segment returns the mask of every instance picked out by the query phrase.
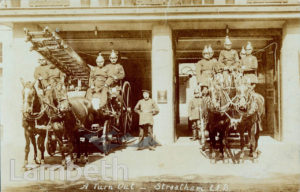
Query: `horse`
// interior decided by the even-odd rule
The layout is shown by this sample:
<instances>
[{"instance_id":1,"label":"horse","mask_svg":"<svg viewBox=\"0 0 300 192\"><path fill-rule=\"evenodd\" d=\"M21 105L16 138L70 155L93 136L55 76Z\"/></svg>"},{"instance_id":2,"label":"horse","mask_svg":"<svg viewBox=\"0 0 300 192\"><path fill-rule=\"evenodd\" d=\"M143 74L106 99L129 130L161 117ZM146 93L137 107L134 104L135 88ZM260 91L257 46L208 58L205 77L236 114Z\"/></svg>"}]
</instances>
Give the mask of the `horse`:
<instances>
[{"instance_id":1,"label":"horse","mask_svg":"<svg viewBox=\"0 0 300 192\"><path fill-rule=\"evenodd\" d=\"M55 103L57 103L57 106L52 106L48 104L52 108L54 112L51 117L52 119L52 137L54 137L54 140L58 142L60 150L62 157L62 164L66 169L67 165L66 162L66 158L69 154L72 162L74 159L73 153L78 149L79 143L79 125L78 121L80 121L72 110L72 106L69 101L66 90L62 86L58 85L57 89L53 91L55 98ZM77 162L77 157L74 161Z\"/></svg>"},{"instance_id":2,"label":"horse","mask_svg":"<svg viewBox=\"0 0 300 192\"><path fill-rule=\"evenodd\" d=\"M261 122L263 117L265 113L264 106L264 97L254 91L254 86L249 85L244 83L245 84L240 84L237 88L237 95L233 102L236 110L239 114L241 119L237 124L237 130L240 136L240 145L241 151L240 158L243 162L245 153L244 154L245 139L244 134L247 130L250 141L250 152L249 156L255 160L258 156L257 148L260 131L262 130L262 126Z\"/></svg>"},{"instance_id":3,"label":"horse","mask_svg":"<svg viewBox=\"0 0 300 192\"><path fill-rule=\"evenodd\" d=\"M217 158L216 155L217 144L216 137L218 137L220 155L221 159L227 163L228 161L228 156L226 152L227 147L228 149L228 144L226 139L228 132L228 128L230 124L230 120L228 118L225 114L226 111L229 105L223 93L222 87L216 84L211 84L210 89L210 101L206 103L208 111L208 120L207 129L209 133L210 143L210 154L211 160L214 164L215 163Z\"/></svg>"},{"instance_id":4,"label":"horse","mask_svg":"<svg viewBox=\"0 0 300 192\"><path fill-rule=\"evenodd\" d=\"M26 82L26 83L22 80L23 87L24 87L22 92L23 98L23 126L25 130L26 147L25 148L25 156L24 169L28 163L29 146L31 141L34 147L34 158L37 163L39 162L36 159L37 154L36 145L35 135L39 135L37 144L39 149L41 153L41 164L45 164L44 156L45 148L45 140L47 136L48 138L47 148L49 143L53 142L55 146L53 146L55 151L57 141L59 145L62 158L61 164L66 167L66 158L65 152L68 155L73 153L76 133L76 126L73 125L69 118L67 124L65 121L61 111L55 106L51 105L47 98L43 98L42 96L38 96L35 86L36 81L32 82ZM57 100L58 106L65 100ZM68 142L63 142L66 140Z\"/></svg>"},{"instance_id":5,"label":"horse","mask_svg":"<svg viewBox=\"0 0 300 192\"><path fill-rule=\"evenodd\" d=\"M45 164L44 155L45 148L44 143L46 136L46 129L37 129L37 124L46 126L49 125L50 120L46 112L48 107L42 104L40 99L37 94L36 90L34 86L36 82L25 82L21 78L21 82L23 86L22 93L23 100L22 111L23 118L22 119L22 125L24 129L25 139L26 143L25 148L25 158L23 167L25 170L28 163L28 157L30 150L30 142L32 143L34 151L34 160L36 164ZM37 157L37 144L39 149L41 153L40 163ZM36 135L38 135L38 139L36 144Z\"/></svg>"},{"instance_id":6,"label":"horse","mask_svg":"<svg viewBox=\"0 0 300 192\"><path fill-rule=\"evenodd\" d=\"M84 97L74 97L72 98L68 98L61 102L60 102L58 107L62 114L65 122L65 126L70 127L66 129L72 129L73 127L73 138L71 138L75 148L75 153L77 153L77 155L75 161L78 162L80 161L78 160L81 156L81 151L80 137L83 136L85 141L83 142L84 154L84 163L88 163L88 135L85 135L86 131L90 131L89 130L95 122L97 116L99 116L95 110L93 108L91 101ZM82 136L82 132L84 132L83 134ZM79 131L82 130L84 131Z\"/></svg>"}]
</instances>

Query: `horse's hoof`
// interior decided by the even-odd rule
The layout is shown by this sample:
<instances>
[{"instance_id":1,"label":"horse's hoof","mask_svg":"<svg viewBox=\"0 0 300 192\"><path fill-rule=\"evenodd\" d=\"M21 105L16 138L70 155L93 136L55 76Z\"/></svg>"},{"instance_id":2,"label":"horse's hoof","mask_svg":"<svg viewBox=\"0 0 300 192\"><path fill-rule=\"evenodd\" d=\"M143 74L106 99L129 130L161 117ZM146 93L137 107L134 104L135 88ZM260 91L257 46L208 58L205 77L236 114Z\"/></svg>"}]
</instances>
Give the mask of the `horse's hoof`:
<instances>
[{"instance_id":1,"label":"horse's hoof","mask_svg":"<svg viewBox=\"0 0 300 192\"><path fill-rule=\"evenodd\" d=\"M85 164L88 164L89 162L89 161L88 157L85 157L84 160Z\"/></svg>"},{"instance_id":2,"label":"horse's hoof","mask_svg":"<svg viewBox=\"0 0 300 192\"><path fill-rule=\"evenodd\" d=\"M253 153L253 158L256 159L258 158L258 153L256 152Z\"/></svg>"},{"instance_id":3,"label":"horse's hoof","mask_svg":"<svg viewBox=\"0 0 300 192\"><path fill-rule=\"evenodd\" d=\"M222 154L218 157L220 157L220 159L224 160L225 158L224 159L224 154Z\"/></svg>"},{"instance_id":4,"label":"horse's hoof","mask_svg":"<svg viewBox=\"0 0 300 192\"><path fill-rule=\"evenodd\" d=\"M78 162L78 158L74 158L74 163L77 164Z\"/></svg>"},{"instance_id":5,"label":"horse's hoof","mask_svg":"<svg viewBox=\"0 0 300 192\"><path fill-rule=\"evenodd\" d=\"M223 163L228 164L229 164L229 159L225 158L227 159L223 159Z\"/></svg>"},{"instance_id":6,"label":"horse's hoof","mask_svg":"<svg viewBox=\"0 0 300 192\"><path fill-rule=\"evenodd\" d=\"M201 147L202 151L205 151L205 146L204 145Z\"/></svg>"},{"instance_id":7,"label":"horse's hoof","mask_svg":"<svg viewBox=\"0 0 300 192\"><path fill-rule=\"evenodd\" d=\"M41 160L40 162L39 158L35 158L37 159L34 159L34 163L37 164L41 164Z\"/></svg>"},{"instance_id":8,"label":"horse's hoof","mask_svg":"<svg viewBox=\"0 0 300 192\"><path fill-rule=\"evenodd\" d=\"M29 170L27 167L22 167L21 172L25 172Z\"/></svg>"},{"instance_id":9,"label":"horse's hoof","mask_svg":"<svg viewBox=\"0 0 300 192\"><path fill-rule=\"evenodd\" d=\"M80 162L83 163L84 163L84 156L82 154L80 157Z\"/></svg>"},{"instance_id":10,"label":"horse's hoof","mask_svg":"<svg viewBox=\"0 0 300 192\"><path fill-rule=\"evenodd\" d=\"M86 164L88 161L89 160L85 157L83 157L82 159L81 157L81 162L82 164Z\"/></svg>"},{"instance_id":11,"label":"horse's hoof","mask_svg":"<svg viewBox=\"0 0 300 192\"><path fill-rule=\"evenodd\" d=\"M253 159L253 163L258 163L258 159Z\"/></svg>"},{"instance_id":12,"label":"horse's hoof","mask_svg":"<svg viewBox=\"0 0 300 192\"><path fill-rule=\"evenodd\" d=\"M224 155L224 159L228 159L229 158L226 152Z\"/></svg>"},{"instance_id":13,"label":"horse's hoof","mask_svg":"<svg viewBox=\"0 0 300 192\"><path fill-rule=\"evenodd\" d=\"M210 163L212 164L216 164L216 159L212 158L214 159L210 159Z\"/></svg>"},{"instance_id":14,"label":"horse's hoof","mask_svg":"<svg viewBox=\"0 0 300 192\"><path fill-rule=\"evenodd\" d=\"M244 157L244 153L241 153L240 156L241 159L245 158Z\"/></svg>"},{"instance_id":15,"label":"horse's hoof","mask_svg":"<svg viewBox=\"0 0 300 192\"><path fill-rule=\"evenodd\" d=\"M62 160L62 166L66 166L66 161L64 160Z\"/></svg>"},{"instance_id":16,"label":"horse's hoof","mask_svg":"<svg viewBox=\"0 0 300 192\"><path fill-rule=\"evenodd\" d=\"M45 164L45 160L41 160L41 165L44 165Z\"/></svg>"},{"instance_id":17,"label":"horse's hoof","mask_svg":"<svg viewBox=\"0 0 300 192\"><path fill-rule=\"evenodd\" d=\"M216 153L214 151L211 155L211 158L214 159L215 159L216 155Z\"/></svg>"},{"instance_id":18,"label":"horse's hoof","mask_svg":"<svg viewBox=\"0 0 300 192\"><path fill-rule=\"evenodd\" d=\"M26 167L28 164L28 160L25 160L23 165L22 168L26 168Z\"/></svg>"},{"instance_id":19,"label":"horse's hoof","mask_svg":"<svg viewBox=\"0 0 300 192\"><path fill-rule=\"evenodd\" d=\"M244 158L241 158L239 162L242 164L244 164L245 160Z\"/></svg>"}]
</instances>

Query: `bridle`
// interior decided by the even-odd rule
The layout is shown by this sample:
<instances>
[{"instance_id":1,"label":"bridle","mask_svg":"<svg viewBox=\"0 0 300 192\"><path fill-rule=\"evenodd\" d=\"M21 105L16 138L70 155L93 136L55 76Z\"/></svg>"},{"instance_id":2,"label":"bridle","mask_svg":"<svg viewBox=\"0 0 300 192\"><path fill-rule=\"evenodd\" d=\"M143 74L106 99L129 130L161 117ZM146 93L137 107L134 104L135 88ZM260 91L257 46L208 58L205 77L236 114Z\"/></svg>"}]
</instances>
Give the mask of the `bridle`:
<instances>
[{"instance_id":1,"label":"bridle","mask_svg":"<svg viewBox=\"0 0 300 192\"><path fill-rule=\"evenodd\" d=\"M24 111L24 109L22 109L22 111L23 117L27 120L33 121L34 120L38 120L43 117L43 116L48 108L48 106L46 106L41 103L41 106L44 108L39 111L41 112L34 113L32 112L34 103L34 100L38 98L37 93L35 87L33 86L32 88L26 87L25 86L25 90L26 88L32 90L33 90L33 97L34 97L32 101L30 106L28 107L32 109L31 112ZM25 101L24 96L23 94L23 105L24 107L24 102L28 102L29 101ZM42 99L39 100L42 101Z\"/></svg>"}]
</instances>

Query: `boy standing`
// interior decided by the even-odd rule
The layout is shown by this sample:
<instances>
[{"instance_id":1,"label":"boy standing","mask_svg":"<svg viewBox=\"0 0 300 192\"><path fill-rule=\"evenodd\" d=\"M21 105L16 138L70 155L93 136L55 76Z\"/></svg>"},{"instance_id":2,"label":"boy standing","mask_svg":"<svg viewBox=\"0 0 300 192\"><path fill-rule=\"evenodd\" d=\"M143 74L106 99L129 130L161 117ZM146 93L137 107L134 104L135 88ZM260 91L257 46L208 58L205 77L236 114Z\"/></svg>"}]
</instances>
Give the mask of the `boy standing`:
<instances>
[{"instance_id":1,"label":"boy standing","mask_svg":"<svg viewBox=\"0 0 300 192\"><path fill-rule=\"evenodd\" d=\"M139 100L134 109L135 112L139 114L139 132L140 130L139 137L138 150L140 150L143 148L143 144L144 138L148 136L149 137L148 144L150 150L154 150L155 145L155 141L153 137L153 116L158 114L159 113L159 109L155 101L150 98L150 91L146 90L143 90L143 99Z\"/></svg>"},{"instance_id":2,"label":"boy standing","mask_svg":"<svg viewBox=\"0 0 300 192\"><path fill-rule=\"evenodd\" d=\"M188 106L188 113L189 121L191 122L192 128L193 136L192 140L197 140L200 136L199 131L200 133L200 124L201 102L200 91L199 89L195 89L194 92L194 98L191 99Z\"/></svg>"}]
</instances>

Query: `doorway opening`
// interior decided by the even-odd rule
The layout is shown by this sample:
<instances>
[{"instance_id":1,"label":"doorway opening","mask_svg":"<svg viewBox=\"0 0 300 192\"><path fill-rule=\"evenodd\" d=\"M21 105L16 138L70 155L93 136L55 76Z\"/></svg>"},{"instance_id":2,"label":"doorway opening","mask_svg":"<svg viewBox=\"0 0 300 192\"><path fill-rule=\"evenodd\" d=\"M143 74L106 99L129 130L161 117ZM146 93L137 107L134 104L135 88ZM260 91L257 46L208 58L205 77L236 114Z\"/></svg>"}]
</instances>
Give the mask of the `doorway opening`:
<instances>
[{"instance_id":1,"label":"doorway opening","mask_svg":"<svg viewBox=\"0 0 300 192\"><path fill-rule=\"evenodd\" d=\"M133 109L138 100L142 98L141 90L146 89L151 90L152 87L151 82L151 51L152 47L151 42L151 31L102 31L96 34L92 31L62 31L58 34L72 47L87 64L94 66L96 66L96 59L100 51L105 60L105 64L109 62L109 57L112 50L118 53L119 58L118 62L122 65L125 71L125 76L124 81L129 81L131 88L131 93L130 100L132 108ZM133 113L133 119L132 130L129 132L134 136L138 136L138 118L137 114Z\"/></svg>"},{"instance_id":2,"label":"doorway opening","mask_svg":"<svg viewBox=\"0 0 300 192\"><path fill-rule=\"evenodd\" d=\"M281 38L281 29L236 29L230 31L229 36L232 43L232 48L240 52L242 46L246 46L248 41L252 43L253 49L253 55L257 57L258 63L258 83L255 90L263 96L265 100L265 109L266 113L263 119L263 130L262 135L268 135L278 140L281 140L280 116L280 83L279 85L280 79L279 62L278 62ZM188 104L193 96L193 92L197 84L195 73L195 65L202 57L202 51L205 45L211 45L214 50L214 58L218 59L220 51L222 50L226 33L225 29L223 30L180 30L174 31L174 40L176 43L176 78L178 83L176 85L176 97L178 102L176 104L176 133L177 137L191 136L193 131L189 128L188 113Z\"/></svg>"}]
</instances>

